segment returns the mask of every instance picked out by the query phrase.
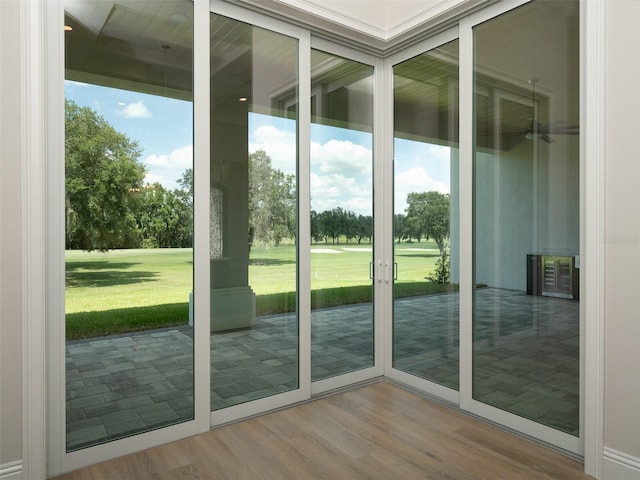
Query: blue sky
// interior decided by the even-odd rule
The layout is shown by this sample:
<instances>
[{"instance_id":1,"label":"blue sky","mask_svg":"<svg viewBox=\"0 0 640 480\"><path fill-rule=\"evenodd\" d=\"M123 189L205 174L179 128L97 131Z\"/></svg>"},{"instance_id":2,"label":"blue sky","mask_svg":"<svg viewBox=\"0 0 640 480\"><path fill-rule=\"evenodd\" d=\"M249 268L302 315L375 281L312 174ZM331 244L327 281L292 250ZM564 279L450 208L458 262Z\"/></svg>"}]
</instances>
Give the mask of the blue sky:
<instances>
[{"instance_id":1,"label":"blue sky","mask_svg":"<svg viewBox=\"0 0 640 480\"><path fill-rule=\"evenodd\" d=\"M182 175L185 169L192 167L193 122L192 103L163 97L75 82L65 81L65 96L81 106L91 107L119 132L123 133L132 140L137 140L143 150L140 159L147 169L147 183L159 182L169 189L177 188L177 181Z\"/></svg>"},{"instance_id":2,"label":"blue sky","mask_svg":"<svg viewBox=\"0 0 640 480\"><path fill-rule=\"evenodd\" d=\"M168 98L74 82L65 81L65 95L80 105L91 107L117 130L138 141L143 150L140 160L147 169L146 183L158 182L170 189L177 188L177 182L186 168L192 167L192 103ZM311 124L311 207L317 211L340 207L365 215L372 215L372 134L335 127ZM395 190L394 213L402 213L406 207L406 195L411 192L431 190L449 193L450 177L450 151L448 147L401 139L394 141L395 175ZM296 173L296 144L295 121L287 119L259 114L249 114L249 153L263 148L271 158L273 167L287 173Z\"/></svg>"}]
</instances>

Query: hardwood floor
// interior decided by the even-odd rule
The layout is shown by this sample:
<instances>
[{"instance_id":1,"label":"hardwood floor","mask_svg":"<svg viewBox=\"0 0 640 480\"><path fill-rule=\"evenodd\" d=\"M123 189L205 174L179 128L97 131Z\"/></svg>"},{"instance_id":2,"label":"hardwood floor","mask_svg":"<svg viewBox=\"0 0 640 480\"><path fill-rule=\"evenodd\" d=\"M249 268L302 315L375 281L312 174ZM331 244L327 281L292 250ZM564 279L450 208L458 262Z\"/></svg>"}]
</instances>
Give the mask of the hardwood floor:
<instances>
[{"instance_id":1,"label":"hardwood floor","mask_svg":"<svg viewBox=\"0 0 640 480\"><path fill-rule=\"evenodd\" d=\"M560 479L564 480L593 478L584 474L580 463L537 445L434 403L389 383L380 382L235 424L216 429L210 432L109 461L60 476L56 480L115 479L147 480L213 479L382 479L495 480Z\"/></svg>"}]
</instances>

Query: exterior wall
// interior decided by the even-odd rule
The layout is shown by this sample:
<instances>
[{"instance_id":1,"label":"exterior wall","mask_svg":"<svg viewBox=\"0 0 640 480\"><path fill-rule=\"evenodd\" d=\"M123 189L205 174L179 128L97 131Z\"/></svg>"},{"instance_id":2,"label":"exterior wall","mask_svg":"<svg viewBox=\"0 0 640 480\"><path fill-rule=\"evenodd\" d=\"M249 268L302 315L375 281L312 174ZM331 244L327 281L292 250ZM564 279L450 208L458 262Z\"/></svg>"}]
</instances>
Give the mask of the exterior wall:
<instances>
[{"instance_id":1,"label":"exterior wall","mask_svg":"<svg viewBox=\"0 0 640 480\"><path fill-rule=\"evenodd\" d=\"M9 466L22 460L22 392L21 349L22 342L21 311L21 167L20 76L15 72L20 72L20 58L15 39L19 37L19 0L1 0L0 5L0 16L4 21L0 33L0 200L0 478L10 470Z\"/></svg>"},{"instance_id":2,"label":"exterior wall","mask_svg":"<svg viewBox=\"0 0 640 480\"><path fill-rule=\"evenodd\" d=\"M637 136L638 114L640 110L640 67L637 56L631 53L640 50L640 31L637 27L637 21L640 17L640 2L633 0L613 0L606 2L605 71L606 92L605 135L605 181L606 263L605 286L605 432L605 478L625 479L640 479L640 362L640 316L638 312L638 295L640 263L640 202L638 189L640 174L640 144ZM616 461L611 458L619 454Z\"/></svg>"},{"instance_id":3,"label":"exterior wall","mask_svg":"<svg viewBox=\"0 0 640 480\"><path fill-rule=\"evenodd\" d=\"M526 254L551 254L574 255L579 254L579 159L577 138L564 139L559 138L552 145L542 144L537 165L532 162L533 150L532 143L524 141L510 152L479 153L476 162L476 234L476 282L499 288L526 290Z\"/></svg>"},{"instance_id":4,"label":"exterior wall","mask_svg":"<svg viewBox=\"0 0 640 480\"><path fill-rule=\"evenodd\" d=\"M533 186L532 143L521 142L519 146L508 152L480 153L476 156L475 227L475 281L493 287L521 290L526 290L526 255L533 252Z\"/></svg>"}]
</instances>

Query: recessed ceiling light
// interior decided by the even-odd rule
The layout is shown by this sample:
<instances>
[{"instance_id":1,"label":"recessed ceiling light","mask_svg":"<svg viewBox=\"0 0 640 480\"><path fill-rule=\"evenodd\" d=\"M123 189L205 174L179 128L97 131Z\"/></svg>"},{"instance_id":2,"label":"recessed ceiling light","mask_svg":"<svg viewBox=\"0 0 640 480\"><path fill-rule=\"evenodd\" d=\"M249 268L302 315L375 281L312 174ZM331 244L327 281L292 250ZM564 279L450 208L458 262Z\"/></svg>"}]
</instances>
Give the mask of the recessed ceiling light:
<instances>
[{"instance_id":1,"label":"recessed ceiling light","mask_svg":"<svg viewBox=\"0 0 640 480\"><path fill-rule=\"evenodd\" d=\"M73 29L72 27L68 25L64 25L64 31L72 31Z\"/></svg>"},{"instance_id":2,"label":"recessed ceiling light","mask_svg":"<svg viewBox=\"0 0 640 480\"><path fill-rule=\"evenodd\" d=\"M240 102L244 102L248 101L248 98L246 97L240 97L239 100Z\"/></svg>"}]
</instances>

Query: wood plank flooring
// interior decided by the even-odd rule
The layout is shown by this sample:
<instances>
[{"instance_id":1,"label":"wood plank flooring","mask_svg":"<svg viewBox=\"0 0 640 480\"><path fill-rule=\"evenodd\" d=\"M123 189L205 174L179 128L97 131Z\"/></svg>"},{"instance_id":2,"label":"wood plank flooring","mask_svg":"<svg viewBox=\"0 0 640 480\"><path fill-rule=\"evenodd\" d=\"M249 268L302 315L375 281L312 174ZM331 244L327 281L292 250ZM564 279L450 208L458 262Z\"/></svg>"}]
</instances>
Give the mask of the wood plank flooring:
<instances>
[{"instance_id":1,"label":"wood plank flooring","mask_svg":"<svg viewBox=\"0 0 640 480\"><path fill-rule=\"evenodd\" d=\"M499 480L557 479L568 480L593 478L582 473L582 464L559 454L439 405L389 383L380 382L228 426L199 435L109 461L60 476L56 480L144 480L297 479L370 479Z\"/></svg>"}]
</instances>

